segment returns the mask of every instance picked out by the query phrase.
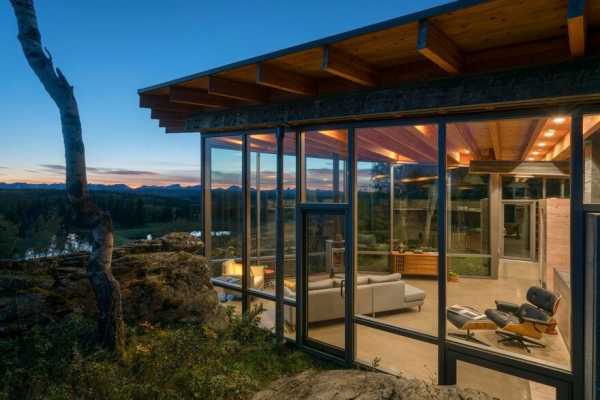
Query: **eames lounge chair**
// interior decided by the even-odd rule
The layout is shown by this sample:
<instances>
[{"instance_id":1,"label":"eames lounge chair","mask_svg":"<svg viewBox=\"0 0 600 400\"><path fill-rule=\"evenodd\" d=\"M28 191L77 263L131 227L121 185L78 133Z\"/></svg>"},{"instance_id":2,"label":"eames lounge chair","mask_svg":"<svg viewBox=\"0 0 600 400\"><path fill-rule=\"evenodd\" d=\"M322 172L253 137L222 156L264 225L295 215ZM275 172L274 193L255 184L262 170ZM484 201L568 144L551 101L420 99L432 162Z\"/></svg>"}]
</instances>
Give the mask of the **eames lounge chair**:
<instances>
[{"instance_id":1,"label":"eames lounge chair","mask_svg":"<svg viewBox=\"0 0 600 400\"><path fill-rule=\"evenodd\" d=\"M518 304L496 300L496 309L487 309L485 313L489 319L493 321L498 327L497 334L501 336L499 343L513 344L522 348L531 353L530 347L542 348L546 345L528 338L541 339L544 334L557 335L556 327L557 322L554 317L560 301L561 297L543 288L534 286L529 288L526 296L529 303Z\"/></svg>"}]
</instances>

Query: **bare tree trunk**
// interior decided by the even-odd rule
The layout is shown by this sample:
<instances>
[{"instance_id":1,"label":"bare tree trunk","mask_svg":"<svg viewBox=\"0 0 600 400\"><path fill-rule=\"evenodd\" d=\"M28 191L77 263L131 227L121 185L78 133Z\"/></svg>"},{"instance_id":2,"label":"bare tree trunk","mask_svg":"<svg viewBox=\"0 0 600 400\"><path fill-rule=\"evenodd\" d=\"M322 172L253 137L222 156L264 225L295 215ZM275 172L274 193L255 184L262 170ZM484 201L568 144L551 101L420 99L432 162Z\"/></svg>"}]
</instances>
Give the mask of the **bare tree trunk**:
<instances>
[{"instance_id":1,"label":"bare tree trunk","mask_svg":"<svg viewBox=\"0 0 600 400\"><path fill-rule=\"evenodd\" d=\"M120 287L113 275L111 269L113 246L113 231L111 216L97 207L90 198L87 182L85 155L79 111L72 87L59 69L54 67L50 53L42 47L41 34L39 30L33 0L10 0L16 16L19 32L18 37L27 61L59 109L65 150L66 170L66 189L68 198L76 213L78 224L83 228L92 230L92 250L87 267L88 277L95 293L99 313L97 334L99 343L104 347L121 351L123 346L124 332Z\"/></svg>"}]
</instances>

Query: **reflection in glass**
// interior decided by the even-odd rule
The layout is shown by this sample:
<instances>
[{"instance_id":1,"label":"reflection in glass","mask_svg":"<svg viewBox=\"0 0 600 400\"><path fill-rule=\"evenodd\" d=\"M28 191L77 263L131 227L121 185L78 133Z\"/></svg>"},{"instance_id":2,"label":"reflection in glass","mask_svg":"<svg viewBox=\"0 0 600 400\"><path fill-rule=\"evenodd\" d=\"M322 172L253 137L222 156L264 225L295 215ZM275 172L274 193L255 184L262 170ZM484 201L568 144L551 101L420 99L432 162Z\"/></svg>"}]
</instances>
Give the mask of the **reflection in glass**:
<instances>
[{"instance_id":1,"label":"reflection in glass","mask_svg":"<svg viewBox=\"0 0 600 400\"><path fill-rule=\"evenodd\" d=\"M345 254L344 215L315 214L309 213L306 215L304 239L305 257L304 266L307 275L305 303L308 327L307 337L322 343L342 349L345 347L344 319L345 315L345 292L346 288L345 273Z\"/></svg>"},{"instance_id":2,"label":"reflection in glass","mask_svg":"<svg viewBox=\"0 0 600 400\"><path fill-rule=\"evenodd\" d=\"M276 145L276 134L256 134L249 137L250 159L250 236L249 257L250 261L248 287L273 293L275 289L275 261L276 225L275 221L276 207L276 174L277 168Z\"/></svg>"},{"instance_id":3,"label":"reflection in glass","mask_svg":"<svg viewBox=\"0 0 600 400\"><path fill-rule=\"evenodd\" d=\"M570 286L570 201L568 197L569 164L570 119L544 117L455 123L447 125L447 216L448 222L447 245L447 324L448 338L497 352L530 359L564 369L570 369L571 317ZM534 324L526 310L537 315Z\"/></svg>"},{"instance_id":4,"label":"reflection in glass","mask_svg":"<svg viewBox=\"0 0 600 400\"><path fill-rule=\"evenodd\" d=\"M343 130L318 130L303 133L305 146L305 164L306 186L305 190L307 202L328 203L335 203L346 202L347 146L347 132Z\"/></svg>"},{"instance_id":5,"label":"reflection in glass","mask_svg":"<svg viewBox=\"0 0 600 400\"><path fill-rule=\"evenodd\" d=\"M243 228L242 169L242 139L238 136L210 138L206 140L210 157L210 189L211 210L210 214L212 227L211 235L212 241L209 257L212 276L227 283L241 286L242 272L242 265L241 261Z\"/></svg>"},{"instance_id":6,"label":"reflection in glass","mask_svg":"<svg viewBox=\"0 0 600 400\"><path fill-rule=\"evenodd\" d=\"M380 322L435 335L437 328L438 225L437 203L438 199L437 181L437 125L408 125L357 129L357 196L358 202L357 261L358 269L354 311L364 317L373 318Z\"/></svg>"}]
</instances>

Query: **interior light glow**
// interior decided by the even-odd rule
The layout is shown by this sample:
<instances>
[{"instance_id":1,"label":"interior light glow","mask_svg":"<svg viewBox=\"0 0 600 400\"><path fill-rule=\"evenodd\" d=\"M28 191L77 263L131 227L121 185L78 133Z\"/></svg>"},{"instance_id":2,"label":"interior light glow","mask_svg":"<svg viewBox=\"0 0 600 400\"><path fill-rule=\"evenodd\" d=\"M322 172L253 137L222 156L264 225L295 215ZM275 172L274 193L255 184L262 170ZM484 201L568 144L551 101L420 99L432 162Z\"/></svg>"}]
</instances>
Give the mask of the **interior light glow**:
<instances>
[{"instance_id":1,"label":"interior light glow","mask_svg":"<svg viewBox=\"0 0 600 400\"><path fill-rule=\"evenodd\" d=\"M549 129L544 133L544 137L552 137L556 134L556 130L552 129Z\"/></svg>"},{"instance_id":2,"label":"interior light glow","mask_svg":"<svg viewBox=\"0 0 600 400\"><path fill-rule=\"evenodd\" d=\"M539 144L538 142L538 147L545 147L546 145L546 143L544 142L540 142Z\"/></svg>"},{"instance_id":3,"label":"interior light glow","mask_svg":"<svg viewBox=\"0 0 600 400\"><path fill-rule=\"evenodd\" d=\"M558 116L554 118L553 117L553 122L557 124L561 124L565 122L566 120L567 119L563 116Z\"/></svg>"}]
</instances>

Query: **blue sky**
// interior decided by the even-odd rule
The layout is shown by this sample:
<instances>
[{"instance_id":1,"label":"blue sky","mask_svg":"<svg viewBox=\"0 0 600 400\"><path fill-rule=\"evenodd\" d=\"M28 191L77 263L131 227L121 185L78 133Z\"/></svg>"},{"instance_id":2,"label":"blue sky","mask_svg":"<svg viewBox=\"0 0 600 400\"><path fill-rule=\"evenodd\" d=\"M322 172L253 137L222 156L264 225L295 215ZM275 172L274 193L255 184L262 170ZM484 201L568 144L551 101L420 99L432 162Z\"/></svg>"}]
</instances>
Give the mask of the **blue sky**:
<instances>
[{"instance_id":1,"label":"blue sky","mask_svg":"<svg viewBox=\"0 0 600 400\"><path fill-rule=\"evenodd\" d=\"M199 179L199 136L194 134L166 135L149 116L149 110L138 108L137 89L174 78L384 20L444 3L440 1L356 0L306 1L246 1L132 0L125 2L89 0L36 0L38 18L45 46L50 50L56 63L74 86L81 113L88 166L93 168L89 173L91 182L106 183L122 182L135 186L143 184L197 184ZM0 3L0 94L1 138L0 153L0 182L28 181L33 182L63 181L64 154L57 110L28 66L16 38L17 29L14 14L7 0Z\"/></svg>"}]
</instances>

